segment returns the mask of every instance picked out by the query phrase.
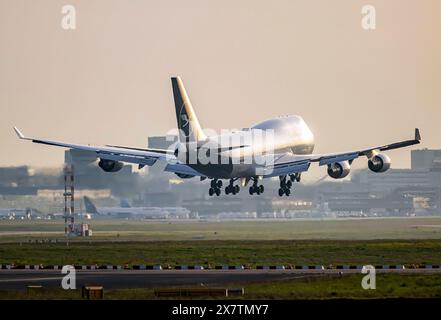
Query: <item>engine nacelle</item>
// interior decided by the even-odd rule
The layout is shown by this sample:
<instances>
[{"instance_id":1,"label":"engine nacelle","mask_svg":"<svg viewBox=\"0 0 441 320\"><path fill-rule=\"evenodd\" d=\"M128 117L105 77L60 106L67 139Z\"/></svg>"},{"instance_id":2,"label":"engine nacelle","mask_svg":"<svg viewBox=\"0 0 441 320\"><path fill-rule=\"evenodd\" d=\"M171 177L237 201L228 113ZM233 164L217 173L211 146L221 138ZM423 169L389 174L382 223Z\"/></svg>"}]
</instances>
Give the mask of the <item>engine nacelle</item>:
<instances>
[{"instance_id":1,"label":"engine nacelle","mask_svg":"<svg viewBox=\"0 0 441 320\"><path fill-rule=\"evenodd\" d=\"M180 161L184 163L188 163L188 149L186 145L182 143L178 143L174 151L174 154L176 158Z\"/></svg>"},{"instance_id":2,"label":"engine nacelle","mask_svg":"<svg viewBox=\"0 0 441 320\"><path fill-rule=\"evenodd\" d=\"M335 179L340 179L346 177L350 172L350 165L348 161L340 161L342 162L338 162L330 164L328 166L327 172L329 176Z\"/></svg>"},{"instance_id":3,"label":"engine nacelle","mask_svg":"<svg viewBox=\"0 0 441 320\"><path fill-rule=\"evenodd\" d=\"M100 159L98 165L103 171L108 172L115 172L120 171L123 167L123 163L118 161L108 160L104 159Z\"/></svg>"},{"instance_id":4,"label":"engine nacelle","mask_svg":"<svg viewBox=\"0 0 441 320\"><path fill-rule=\"evenodd\" d=\"M387 155L383 154L378 154L368 161L368 166L371 171L376 172L383 172L387 171L390 167L391 163L391 160Z\"/></svg>"},{"instance_id":5,"label":"engine nacelle","mask_svg":"<svg viewBox=\"0 0 441 320\"><path fill-rule=\"evenodd\" d=\"M187 179L192 178L195 176L193 175L183 174L179 173L175 173L178 177L182 179Z\"/></svg>"},{"instance_id":6,"label":"engine nacelle","mask_svg":"<svg viewBox=\"0 0 441 320\"><path fill-rule=\"evenodd\" d=\"M195 161L197 160L198 152L197 144L193 142L191 142L187 144L182 143L178 143L175 148L174 153L175 157L180 161L184 163L190 163L190 161Z\"/></svg>"}]
</instances>

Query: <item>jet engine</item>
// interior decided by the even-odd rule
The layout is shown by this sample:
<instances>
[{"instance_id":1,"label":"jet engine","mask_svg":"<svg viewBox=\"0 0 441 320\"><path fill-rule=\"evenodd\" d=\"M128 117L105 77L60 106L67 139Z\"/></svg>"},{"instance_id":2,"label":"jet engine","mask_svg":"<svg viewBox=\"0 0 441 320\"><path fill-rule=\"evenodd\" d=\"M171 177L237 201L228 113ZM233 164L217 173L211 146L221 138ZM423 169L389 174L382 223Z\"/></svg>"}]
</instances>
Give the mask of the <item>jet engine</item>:
<instances>
[{"instance_id":1,"label":"jet engine","mask_svg":"<svg viewBox=\"0 0 441 320\"><path fill-rule=\"evenodd\" d=\"M182 179L187 179L195 177L193 176L195 175L191 175L179 173L175 173L178 177Z\"/></svg>"},{"instance_id":2,"label":"jet engine","mask_svg":"<svg viewBox=\"0 0 441 320\"><path fill-rule=\"evenodd\" d=\"M98 164L98 165L103 171L108 172L115 172L120 171L123 167L123 163L118 161L102 159L101 158Z\"/></svg>"},{"instance_id":3,"label":"jet engine","mask_svg":"<svg viewBox=\"0 0 441 320\"><path fill-rule=\"evenodd\" d=\"M342 162L338 162L330 164L328 166L327 172L329 176L335 179L340 179L346 177L350 172L350 165L348 161L340 161Z\"/></svg>"},{"instance_id":4,"label":"jet engine","mask_svg":"<svg viewBox=\"0 0 441 320\"><path fill-rule=\"evenodd\" d=\"M390 167L391 163L391 160L387 155L383 154L378 154L371 158L368 162L368 166L371 171L376 172L383 172L387 171Z\"/></svg>"},{"instance_id":5,"label":"jet engine","mask_svg":"<svg viewBox=\"0 0 441 320\"><path fill-rule=\"evenodd\" d=\"M176 158L180 161L184 163L188 163L188 149L186 145L187 144L179 143L178 143L174 151L174 154Z\"/></svg>"},{"instance_id":6,"label":"jet engine","mask_svg":"<svg viewBox=\"0 0 441 320\"><path fill-rule=\"evenodd\" d=\"M197 159L198 153L197 144L191 142L187 144L182 143L178 143L175 148L174 153L175 157L180 161L184 163L188 163L191 161L196 161Z\"/></svg>"}]
</instances>

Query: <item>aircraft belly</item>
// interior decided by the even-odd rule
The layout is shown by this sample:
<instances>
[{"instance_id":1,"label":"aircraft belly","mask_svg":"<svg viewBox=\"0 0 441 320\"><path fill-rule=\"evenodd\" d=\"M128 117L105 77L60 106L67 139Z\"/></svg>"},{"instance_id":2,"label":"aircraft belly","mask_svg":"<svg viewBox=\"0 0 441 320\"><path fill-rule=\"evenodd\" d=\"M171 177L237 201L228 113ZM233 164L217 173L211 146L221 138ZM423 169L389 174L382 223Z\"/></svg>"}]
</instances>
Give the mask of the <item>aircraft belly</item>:
<instances>
[{"instance_id":1,"label":"aircraft belly","mask_svg":"<svg viewBox=\"0 0 441 320\"><path fill-rule=\"evenodd\" d=\"M255 166L251 164L233 164L218 164L200 165L202 164L195 165L191 165L192 168L206 176L210 178L227 179L241 177L253 176L255 172Z\"/></svg>"}]
</instances>

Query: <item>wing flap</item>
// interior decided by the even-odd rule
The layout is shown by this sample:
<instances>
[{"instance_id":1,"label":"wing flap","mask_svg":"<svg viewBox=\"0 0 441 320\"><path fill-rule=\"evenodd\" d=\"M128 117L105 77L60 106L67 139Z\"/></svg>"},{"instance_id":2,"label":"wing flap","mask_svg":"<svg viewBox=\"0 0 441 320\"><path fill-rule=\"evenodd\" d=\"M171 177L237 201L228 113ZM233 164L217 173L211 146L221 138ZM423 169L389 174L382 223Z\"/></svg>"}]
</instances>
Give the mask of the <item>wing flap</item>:
<instances>
[{"instance_id":1,"label":"wing flap","mask_svg":"<svg viewBox=\"0 0 441 320\"><path fill-rule=\"evenodd\" d=\"M324 156L320 158L319 162L319 166L327 165L333 163L343 161L350 161L355 159L359 157L359 153L357 152L353 152L355 153L342 154L338 155Z\"/></svg>"},{"instance_id":2,"label":"wing flap","mask_svg":"<svg viewBox=\"0 0 441 320\"><path fill-rule=\"evenodd\" d=\"M304 172L308 171L309 168L311 163L309 160L300 160L302 161L298 161L283 163L274 166L266 167L265 167L263 172L264 172L263 176L266 177L271 177L288 175L290 174Z\"/></svg>"},{"instance_id":3,"label":"wing flap","mask_svg":"<svg viewBox=\"0 0 441 320\"><path fill-rule=\"evenodd\" d=\"M164 171L176 173L185 175L200 176L205 176L200 173L187 165L178 163L170 163L165 167Z\"/></svg>"}]
</instances>

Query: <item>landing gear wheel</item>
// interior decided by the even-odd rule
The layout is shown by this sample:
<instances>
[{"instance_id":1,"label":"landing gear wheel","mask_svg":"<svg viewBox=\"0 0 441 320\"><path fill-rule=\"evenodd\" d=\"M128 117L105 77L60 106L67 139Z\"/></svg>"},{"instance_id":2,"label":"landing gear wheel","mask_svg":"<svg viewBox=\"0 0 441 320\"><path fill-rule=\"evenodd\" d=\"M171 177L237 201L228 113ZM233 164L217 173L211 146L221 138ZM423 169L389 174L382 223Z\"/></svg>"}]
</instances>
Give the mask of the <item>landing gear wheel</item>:
<instances>
[{"instance_id":1,"label":"landing gear wheel","mask_svg":"<svg viewBox=\"0 0 441 320\"><path fill-rule=\"evenodd\" d=\"M209 190L209 196L213 196L214 192L214 190L215 189L211 188Z\"/></svg>"},{"instance_id":2,"label":"landing gear wheel","mask_svg":"<svg viewBox=\"0 0 441 320\"><path fill-rule=\"evenodd\" d=\"M291 188L292 185L292 181L290 180L288 180L286 184L287 188Z\"/></svg>"},{"instance_id":3,"label":"landing gear wheel","mask_svg":"<svg viewBox=\"0 0 441 320\"><path fill-rule=\"evenodd\" d=\"M232 194L235 195L236 195L237 191L236 193L236 188L233 187L232 190Z\"/></svg>"},{"instance_id":4,"label":"landing gear wheel","mask_svg":"<svg viewBox=\"0 0 441 320\"><path fill-rule=\"evenodd\" d=\"M296 176L296 181L299 182L301 181L301 175L299 172Z\"/></svg>"},{"instance_id":5,"label":"landing gear wheel","mask_svg":"<svg viewBox=\"0 0 441 320\"><path fill-rule=\"evenodd\" d=\"M279 187L278 193L281 198L283 196L285 192L284 189L280 188Z\"/></svg>"},{"instance_id":6,"label":"landing gear wheel","mask_svg":"<svg viewBox=\"0 0 441 320\"><path fill-rule=\"evenodd\" d=\"M289 196L291 192L290 189L285 189L285 195L288 196Z\"/></svg>"},{"instance_id":7,"label":"landing gear wheel","mask_svg":"<svg viewBox=\"0 0 441 320\"><path fill-rule=\"evenodd\" d=\"M260 185L258 189L259 189L260 193L264 193L264 186L262 185Z\"/></svg>"},{"instance_id":8,"label":"landing gear wheel","mask_svg":"<svg viewBox=\"0 0 441 320\"><path fill-rule=\"evenodd\" d=\"M252 195L253 195L254 191L254 189L251 185L249 188L249 194Z\"/></svg>"},{"instance_id":9,"label":"landing gear wheel","mask_svg":"<svg viewBox=\"0 0 441 320\"><path fill-rule=\"evenodd\" d=\"M219 188L221 188L223 184L224 183L220 180L218 180L217 183L216 187L217 186Z\"/></svg>"},{"instance_id":10,"label":"landing gear wheel","mask_svg":"<svg viewBox=\"0 0 441 320\"><path fill-rule=\"evenodd\" d=\"M292 174L290 176L290 181L293 182L295 181L296 177L296 175Z\"/></svg>"},{"instance_id":11,"label":"landing gear wheel","mask_svg":"<svg viewBox=\"0 0 441 320\"><path fill-rule=\"evenodd\" d=\"M220 196L221 191L218 187L217 189L215 189L216 196Z\"/></svg>"},{"instance_id":12,"label":"landing gear wheel","mask_svg":"<svg viewBox=\"0 0 441 320\"><path fill-rule=\"evenodd\" d=\"M237 186L234 186L234 189L236 193L239 193L240 189L239 185L235 185Z\"/></svg>"},{"instance_id":13,"label":"landing gear wheel","mask_svg":"<svg viewBox=\"0 0 441 320\"><path fill-rule=\"evenodd\" d=\"M230 186L228 186L225 188L225 192L227 196L230 192Z\"/></svg>"}]
</instances>

